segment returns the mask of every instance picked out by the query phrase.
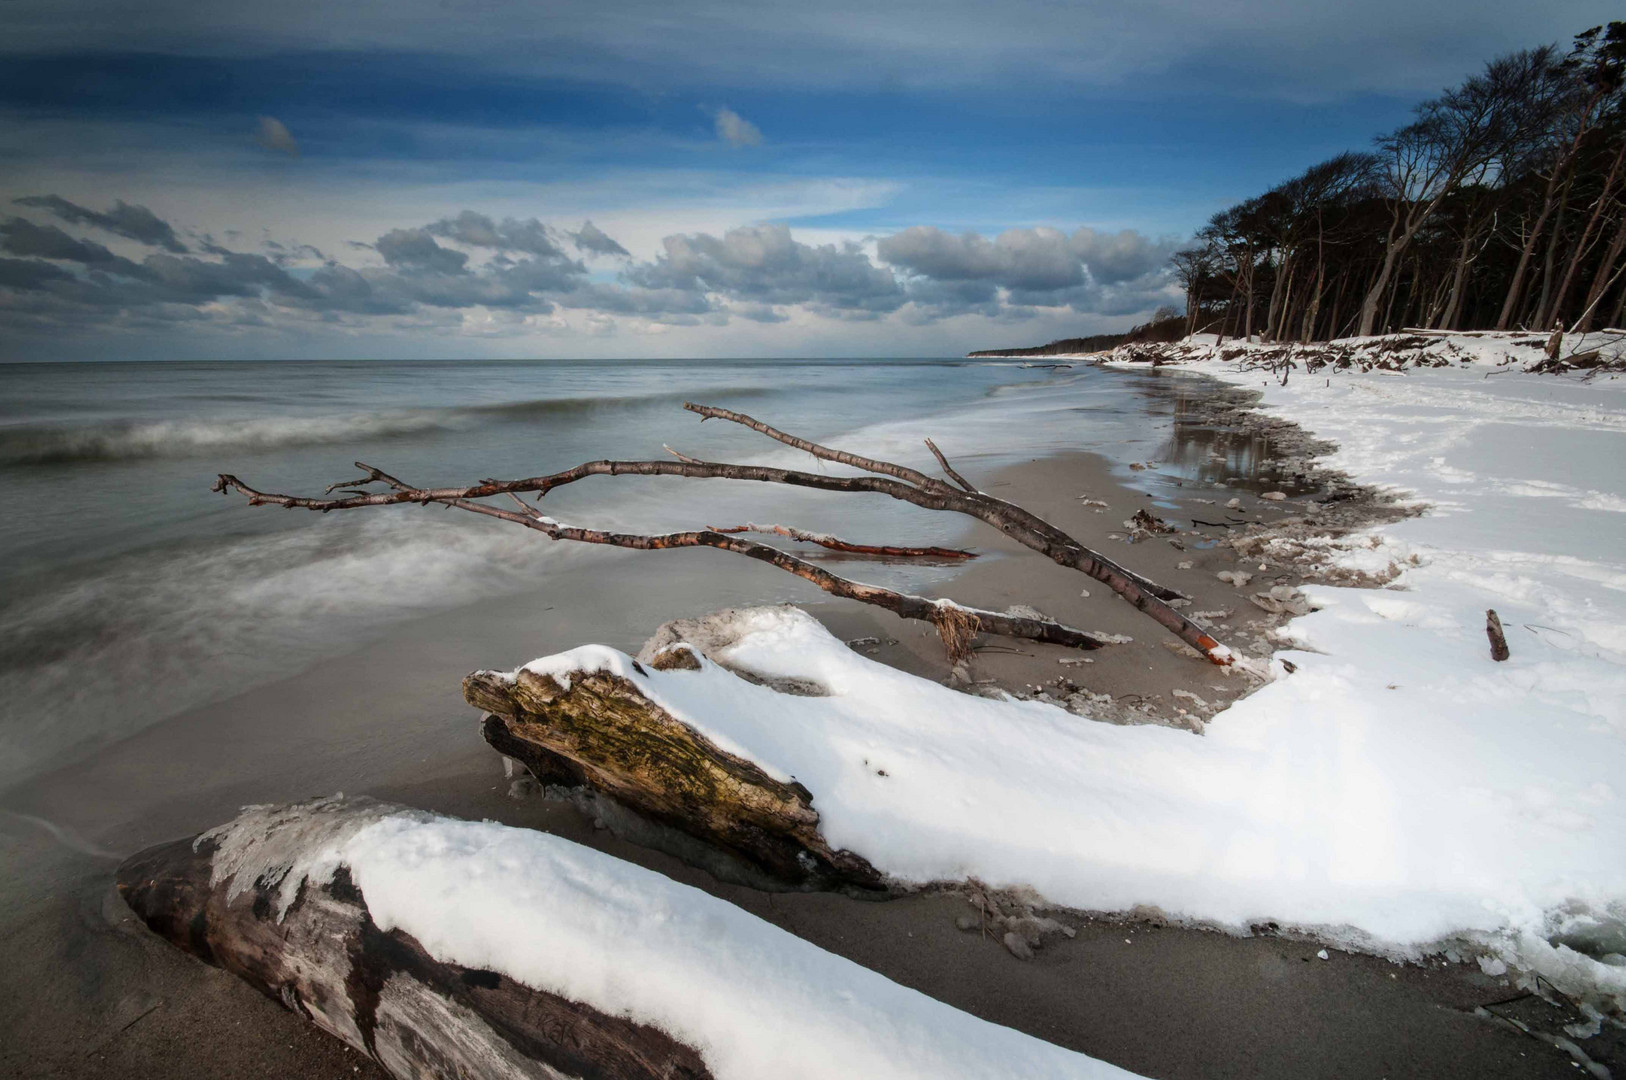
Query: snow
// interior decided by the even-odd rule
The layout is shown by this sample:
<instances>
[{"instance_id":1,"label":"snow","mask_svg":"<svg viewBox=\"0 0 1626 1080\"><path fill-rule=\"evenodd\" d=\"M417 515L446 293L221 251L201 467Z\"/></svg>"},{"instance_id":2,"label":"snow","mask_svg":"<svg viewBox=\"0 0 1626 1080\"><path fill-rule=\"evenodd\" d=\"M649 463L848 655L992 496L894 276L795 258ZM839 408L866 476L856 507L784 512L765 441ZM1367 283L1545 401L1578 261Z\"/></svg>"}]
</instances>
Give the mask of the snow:
<instances>
[{"instance_id":1,"label":"snow","mask_svg":"<svg viewBox=\"0 0 1626 1080\"><path fill-rule=\"evenodd\" d=\"M761 1077L899 1080L906 1078L1114 1078L1132 1073L961 1012L782 931L725 901L549 833L446 818L365 801L334 799L288 807L253 807L214 834L216 878L246 888L261 874L281 883L285 910L303 880L328 881L340 865L347 866L379 928L410 933L438 960L490 971L662 1030L699 1051L717 1080L756 1080Z\"/></svg>"},{"instance_id":2,"label":"snow","mask_svg":"<svg viewBox=\"0 0 1626 1080\"><path fill-rule=\"evenodd\" d=\"M1339 945L1406 959L1451 947L1545 977L1575 997L1626 1003L1626 651L1626 379L1537 376L1484 363L1387 374L1344 371L1277 379L1201 358L1191 368L1263 391L1263 405L1340 444L1332 463L1365 482L1401 488L1434 510L1345 544L1343 563L1401 572L1388 589L1309 587L1315 611L1290 623L1292 675L1273 663L1276 679L1215 718L1202 738L1168 728L1098 725L1040 703L975 699L860 657L792 608L744 612L735 643L712 656L728 665L822 684L827 697L786 697L707 662L700 671L635 672L628 661L591 654L717 743L811 789L826 838L905 882L978 878L994 885L1034 887L1053 904L1110 912L1150 905L1177 919L1240 931L1269 920ZM1512 660L1493 663L1484 630L1486 608L1496 608L1510 637ZM549 658L550 671L577 661Z\"/></svg>"}]
</instances>

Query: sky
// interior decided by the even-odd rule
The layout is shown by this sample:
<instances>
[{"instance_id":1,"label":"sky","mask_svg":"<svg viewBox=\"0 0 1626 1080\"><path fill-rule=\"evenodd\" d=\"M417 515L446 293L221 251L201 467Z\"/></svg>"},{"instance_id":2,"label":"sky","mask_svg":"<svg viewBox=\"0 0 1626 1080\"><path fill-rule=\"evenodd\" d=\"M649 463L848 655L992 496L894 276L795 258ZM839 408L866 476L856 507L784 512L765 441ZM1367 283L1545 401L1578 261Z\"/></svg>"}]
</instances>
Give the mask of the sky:
<instances>
[{"instance_id":1,"label":"sky","mask_svg":"<svg viewBox=\"0 0 1626 1080\"><path fill-rule=\"evenodd\" d=\"M1166 261L1211 214L1405 121L1414 106L1504 52L1567 38L1619 12L1603 0L1518 0L1221 0L753 3L742 0L360 0L340 5L292 0L0 0L0 361L248 358L934 356L1124 329L1181 300Z\"/></svg>"}]
</instances>

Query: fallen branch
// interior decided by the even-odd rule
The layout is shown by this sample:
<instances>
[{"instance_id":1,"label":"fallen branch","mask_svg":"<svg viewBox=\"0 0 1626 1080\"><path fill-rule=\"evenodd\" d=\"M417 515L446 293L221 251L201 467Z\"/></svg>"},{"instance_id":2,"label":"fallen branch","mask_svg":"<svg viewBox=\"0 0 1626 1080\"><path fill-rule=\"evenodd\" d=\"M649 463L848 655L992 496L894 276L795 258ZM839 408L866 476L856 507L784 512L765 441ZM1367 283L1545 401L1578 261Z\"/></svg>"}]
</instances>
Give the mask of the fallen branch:
<instances>
[{"instance_id":1,"label":"fallen branch","mask_svg":"<svg viewBox=\"0 0 1626 1080\"><path fill-rule=\"evenodd\" d=\"M856 544L827 534L814 533L783 525L747 523L743 525L727 527L707 526L712 531L725 534L753 533L767 535L778 535L802 542L811 543L828 549L845 553L900 558L974 559L978 556L970 550L931 546L919 547Z\"/></svg>"},{"instance_id":2,"label":"fallen branch","mask_svg":"<svg viewBox=\"0 0 1626 1080\"><path fill-rule=\"evenodd\" d=\"M731 551L769 564L807 580L828 593L886 609L904 618L930 622L942 632L952 618L954 628L944 638L952 656L955 652L953 636L968 617L973 622L975 632L992 633L1081 649L1101 648L1105 642L1082 631L1056 622L966 607L944 600L934 600L848 579L773 547L710 530L650 534L621 533L567 525L541 514L510 492L519 509L509 510L454 495L431 495L375 468L357 462L368 474L364 479L336 486L352 487L381 481L412 502L435 502L527 527L554 539L640 550L659 550L690 547L709 547ZM254 490L236 478L222 474L214 490L235 489L248 497L251 505L273 505L323 510L345 507L323 507L322 501ZM378 504L349 498L337 501L373 506Z\"/></svg>"},{"instance_id":3,"label":"fallen branch","mask_svg":"<svg viewBox=\"0 0 1626 1080\"><path fill-rule=\"evenodd\" d=\"M1233 661L1232 653L1198 625L1165 603L1171 599L1185 599L1179 592L1162 587L1086 547L1060 529L1019 506L974 490L959 493L942 481L906 467L829 448L779 430L748 415L688 402L683 407L707 419L727 419L819 458L910 481L913 487L885 488L885 493L926 508L952 510L977 517L1059 564L1083 571L1106 585L1217 664L1226 666ZM865 478L842 478L854 483ZM884 490L878 486L867 490Z\"/></svg>"},{"instance_id":4,"label":"fallen branch","mask_svg":"<svg viewBox=\"0 0 1626 1080\"><path fill-rule=\"evenodd\" d=\"M1060 565L1078 570L1100 581L1218 665L1230 665L1234 655L1203 628L1166 603L1184 596L1137 574L1085 546L1060 529L1019 506L980 492L962 491L914 469L829 448L783 432L743 414L690 403L684 407L706 418L734 421L818 457L880 475L838 476L773 467L701 461L677 454L678 460L595 460L557 473L509 481L487 480L465 487L421 489L395 484L392 491L318 499L261 493L229 474L221 474L214 485L216 492L236 489L249 496L250 506L271 504L325 512L369 506L440 502L472 509L462 504L495 495L533 493L540 499L553 489L594 476L674 476L695 479L728 479L783 484L825 491L877 493L930 510L951 511L977 518ZM704 534L670 534L692 538L686 542L671 539L659 544L596 540L630 547L727 546L716 541L722 534L708 532ZM357 463L373 480L383 478L375 469ZM479 512L501 517L508 513L482 506ZM784 568L819 583L800 569ZM335 485L335 489L357 487L351 482ZM770 548L779 558L792 558Z\"/></svg>"}]
</instances>

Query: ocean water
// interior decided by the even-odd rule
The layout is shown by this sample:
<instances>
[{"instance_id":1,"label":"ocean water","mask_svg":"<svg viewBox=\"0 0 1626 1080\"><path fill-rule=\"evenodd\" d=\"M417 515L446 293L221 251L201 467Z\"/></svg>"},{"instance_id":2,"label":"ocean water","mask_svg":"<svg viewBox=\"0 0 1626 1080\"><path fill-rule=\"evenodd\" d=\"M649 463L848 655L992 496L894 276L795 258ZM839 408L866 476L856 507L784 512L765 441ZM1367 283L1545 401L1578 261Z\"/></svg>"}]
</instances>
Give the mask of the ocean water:
<instances>
[{"instance_id":1,"label":"ocean water","mask_svg":"<svg viewBox=\"0 0 1626 1080\"><path fill-rule=\"evenodd\" d=\"M697 457L833 469L734 424L700 421L680 407L686 399L731 408L808 437L935 471L921 438L931 435L972 476L1009 462L1071 447L1099 451L1122 463L1152 459L1169 446L1184 391L1155 375L999 362L865 359L848 361L570 361L101 363L1 365L0 369L0 690L0 788L184 711L354 646L401 620L506 593L546 589L549 577L638 556L547 541L533 532L440 507L399 507L328 514L260 508L209 491L216 473L229 472L262 489L311 495L356 473L351 462L366 461L415 484L438 485L553 472L593 458L661 458L667 445ZM567 522L649 531L779 521L861 540L949 544L963 535L967 521L878 497L812 493L744 483L627 477L590 479L548 495L546 511ZM903 587L922 587L946 569L872 563L844 564L837 572Z\"/></svg>"}]
</instances>

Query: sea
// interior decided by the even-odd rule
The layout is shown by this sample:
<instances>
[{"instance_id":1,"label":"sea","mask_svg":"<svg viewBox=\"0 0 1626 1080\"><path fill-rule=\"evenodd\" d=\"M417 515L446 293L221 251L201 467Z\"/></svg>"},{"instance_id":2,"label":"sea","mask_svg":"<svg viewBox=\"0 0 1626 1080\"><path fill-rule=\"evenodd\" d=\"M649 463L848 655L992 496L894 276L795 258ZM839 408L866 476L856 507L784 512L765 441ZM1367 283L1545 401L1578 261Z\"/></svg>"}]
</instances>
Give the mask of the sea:
<instances>
[{"instance_id":1,"label":"sea","mask_svg":"<svg viewBox=\"0 0 1626 1080\"><path fill-rule=\"evenodd\" d=\"M359 461L424 487L544 474L597 458L650 459L669 454L842 472L730 422L702 422L681 406L688 400L743 412L804 437L935 471L926 436L971 476L1061 450L1101 452L1120 466L1162 460L1161 468L1138 478L1155 497L1157 484L1249 475L1264 447L1173 437L1192 379L1077 365L990 360L873 358L844 360L103 362L0 365L0 724L0 790L160 722L373 640L400 621L517 592L545 590L556 574L613 572L614 560L638 555L552 542L530 530L434 505L322 513L246 505L242 497L211 492L217 473L231 473L262 490L309 495L356 476ZM968 519L921 510L880 496L818 493L743 482L603 476L553 491L542 506L551 517L577 524L646 532L776 522L865 542L948 544L966 539ZM948 569L870 562L837 571L897 587L922 588Z\"/></svg>"}]
</instances>

